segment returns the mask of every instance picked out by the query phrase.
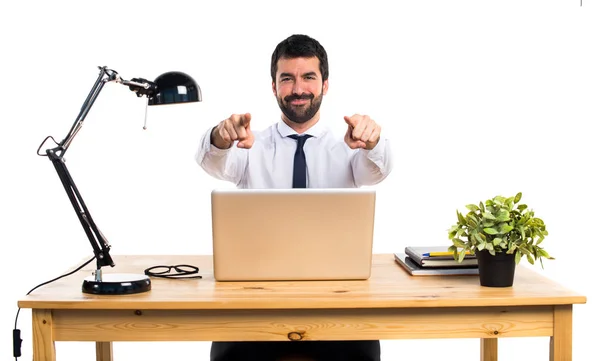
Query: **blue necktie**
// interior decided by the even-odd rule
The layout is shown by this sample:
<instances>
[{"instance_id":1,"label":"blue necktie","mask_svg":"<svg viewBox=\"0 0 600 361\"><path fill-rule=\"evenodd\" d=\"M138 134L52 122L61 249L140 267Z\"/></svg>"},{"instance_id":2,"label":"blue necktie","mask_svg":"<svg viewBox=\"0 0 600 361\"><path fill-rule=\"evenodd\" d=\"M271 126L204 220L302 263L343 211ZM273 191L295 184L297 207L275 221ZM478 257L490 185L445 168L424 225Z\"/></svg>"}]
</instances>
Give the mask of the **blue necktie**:
<instances>
[{"instance_id":1,"label":"blue necktie","mask_svg":"<svg viewBox=\"0 0 600 361\"><path fill-rule=\"evenodd\" d=\"M309 137L312 137L309 135L289 135L288 137L292 138L297 140L297 146L296 151L294 157L293 180L293 188L306 188L306 163L305 154L303 148L304 144Z\"/></svg>"}]
</instances>

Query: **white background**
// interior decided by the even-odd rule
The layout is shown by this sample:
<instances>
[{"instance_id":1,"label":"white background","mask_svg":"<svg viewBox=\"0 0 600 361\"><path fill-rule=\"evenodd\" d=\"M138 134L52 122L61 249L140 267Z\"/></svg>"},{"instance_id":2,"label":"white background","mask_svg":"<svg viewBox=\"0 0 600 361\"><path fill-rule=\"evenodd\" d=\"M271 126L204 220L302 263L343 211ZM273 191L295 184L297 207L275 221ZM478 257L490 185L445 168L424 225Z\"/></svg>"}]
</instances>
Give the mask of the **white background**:
<instances>
[{"instance_id":1,"label":"white background","mask_svg":"<svg viewBox=\"0 0 600 361\"><path fill-rule=\"evenodd\" d=\"M509 196L521 191L524 199L548 225L547 250L558 259L532 268L588 297L588 304L574 306L573 360L594 360L599 308L596 258L599 194L597 123L600 119L600 73L599 69L600 3L589 0L535 0L469 1L465 0L325 2L174 1L19 1L1 5L1 17L0 139L3 143L0 189L0 240L3 245L0 338L0 359L11 358L11 333L18 299L37 284L55 277L92 252L51 163L35 151L48 134L60 141L69 130L102 65L115 69L125 78L141 77L152 79L165 71L180 70L192 75L202 87L204 102L174 107L148 109L148 130L143 130L145 102L118 84L107 84L66 156L67 164L95 220L114 248L111 254L212 254L209 193L213 188L232 186L209 178L193 160L198 141L204 131L232 113L251 112L253 129L263 129L279 119L279 110L271 91L270 56L277 43L294 32L316 37L328 50L331 70L329 94L324 97L321 121L344 132L343 116L361 112L374 118L393 142L396 169L378 188L375 253L402 251L406 245L446 244L446 231L455 221L455 210L498 194ZM382 341L382 360L478 360L478 339L466 340ZM208 360L209 343L115 343L115 360L142 358L146 360ZM548 360L548 338L500 340L501 360ZM56 343L59 360L94 360L93 343ZM22 310L19 325L23 332L23 360L31 359L30 310Z\"/></svg>"}]
</instances>

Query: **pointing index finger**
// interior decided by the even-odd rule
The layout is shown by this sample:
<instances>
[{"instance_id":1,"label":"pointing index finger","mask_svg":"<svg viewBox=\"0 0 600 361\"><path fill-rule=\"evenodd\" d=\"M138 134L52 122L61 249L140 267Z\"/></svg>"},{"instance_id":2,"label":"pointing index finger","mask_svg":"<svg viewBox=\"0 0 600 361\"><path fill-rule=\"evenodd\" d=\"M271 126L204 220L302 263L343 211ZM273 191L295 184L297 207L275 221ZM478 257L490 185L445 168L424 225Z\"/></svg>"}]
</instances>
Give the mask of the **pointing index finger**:
<instances>
[{"instance_id":1,"label":"pointing index finger","mask_svg":"<svg viewBox=\"0 0 600 361\"><path fill-rule=\"evenodd\" d=\"M241 124L245 127L247 127L250 123L251 118L251 114L250 113L246 113L241 115Z\"/></svg>"},{"instance_id":2,"label":"pointing index finger","mask_svg":"<svg viewBox=\"0 0 600 361\"><path fill-rule=\"evenodd\" d=\"M350 126L354 128L357 124L358 123L358 119L356 117L352 116L353 117L345 116L344 115L344 119L346 123Z\"/></svg>"}]
</instances>

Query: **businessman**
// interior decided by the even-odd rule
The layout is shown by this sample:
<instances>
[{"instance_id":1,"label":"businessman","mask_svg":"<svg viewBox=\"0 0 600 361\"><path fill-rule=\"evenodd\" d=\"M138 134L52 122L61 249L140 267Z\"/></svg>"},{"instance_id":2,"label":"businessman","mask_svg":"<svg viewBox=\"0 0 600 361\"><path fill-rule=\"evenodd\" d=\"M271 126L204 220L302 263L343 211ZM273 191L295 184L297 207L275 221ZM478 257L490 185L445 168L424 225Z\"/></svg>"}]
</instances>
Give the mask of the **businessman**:
<instances>
[{"instance_id":1,"label":"businessman","mask_svg":"<svg viewBox=\"0 0 600 361\"><path fill-rule=\"evenodd\" d=\"M239 188L351 188L378 184L388 176L392 169L392 154L389 141L381 136L381 126L367 115L360 114L346 115L335 121L344 121L347 126L345 134L335 135L320 119L320 107L329 86L329 68L326 50L318 41L306 35L292 35L279 43L272 54L271 65L272 91L282 112L280 120L264 130L256 131L251 128L251 113L233 114L210 129L203 135L196 156L197 163L211 176L234 183ZM290 361L295 360L326 361L380 361L380 343L376 340L358 341L251 342L213 342L211 350L211 361Z\"/></svg>"}]
</instances>

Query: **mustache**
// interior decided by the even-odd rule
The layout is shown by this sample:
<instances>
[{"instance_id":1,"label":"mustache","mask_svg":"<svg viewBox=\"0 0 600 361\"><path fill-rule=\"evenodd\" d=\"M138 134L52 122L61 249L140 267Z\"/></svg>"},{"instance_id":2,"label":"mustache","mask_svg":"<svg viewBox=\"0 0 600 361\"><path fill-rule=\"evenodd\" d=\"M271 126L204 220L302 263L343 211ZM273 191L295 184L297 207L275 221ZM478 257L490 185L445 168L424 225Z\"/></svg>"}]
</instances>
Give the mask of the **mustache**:
<instances>
[{"instance_id":1,"label":"mustache","mask_svg":"<svg viewBox=\"0 0 600 361\"><path fill-rule=\"evenodd\" d=\"M287 103L288 102L295 100L299 100L304 99L312 100L314 97L314 95L309 93L304 93L302 94L294 94L284 97L284 99Z\"/></svg>"}]
</instances>

